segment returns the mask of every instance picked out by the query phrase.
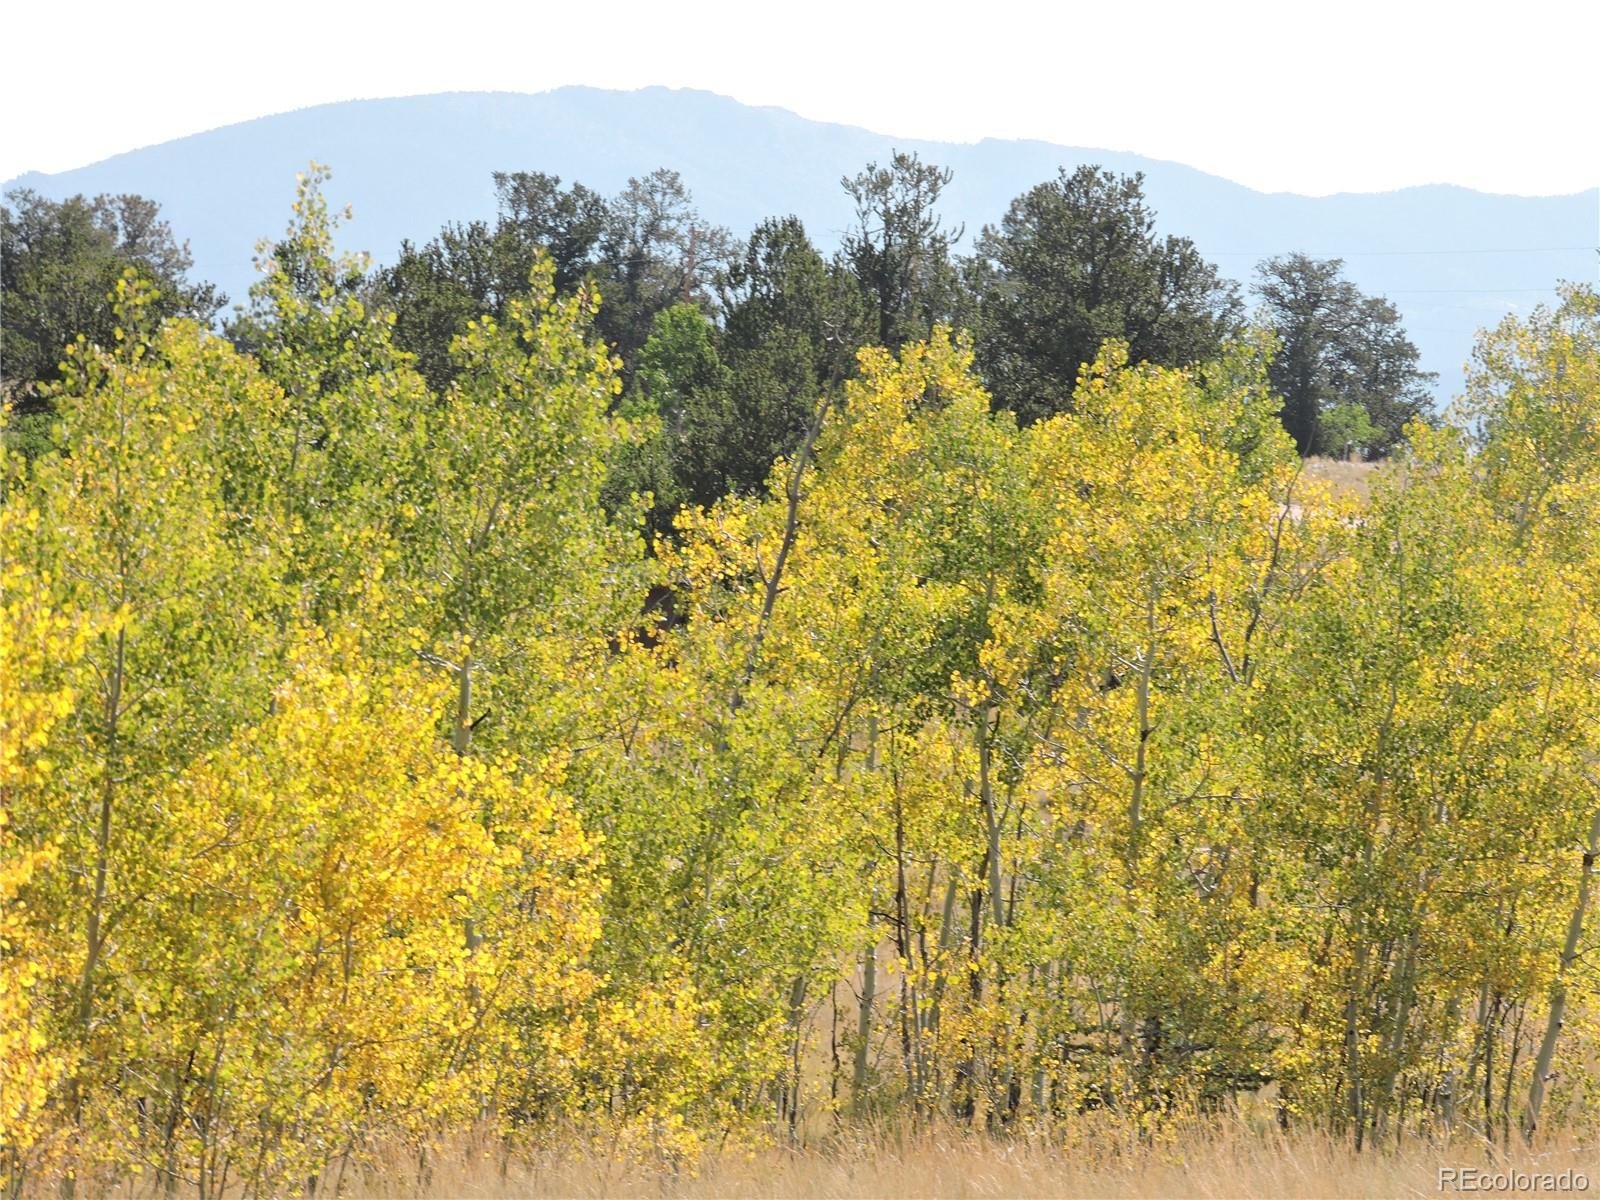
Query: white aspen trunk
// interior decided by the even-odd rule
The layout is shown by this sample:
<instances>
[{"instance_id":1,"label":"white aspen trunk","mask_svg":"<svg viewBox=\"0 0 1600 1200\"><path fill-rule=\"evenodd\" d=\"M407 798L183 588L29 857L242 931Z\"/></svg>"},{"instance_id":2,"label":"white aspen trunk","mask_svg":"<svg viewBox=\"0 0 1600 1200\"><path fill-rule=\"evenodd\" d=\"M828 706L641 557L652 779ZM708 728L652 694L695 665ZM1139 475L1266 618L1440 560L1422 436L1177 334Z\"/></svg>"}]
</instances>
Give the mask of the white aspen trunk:
<instances>
[{"instance_id":1,"label":"white aspen trunk","mask_svg":"<svg viewBox=\"0 0 1600 1200\"><path fill-rule=\"evenodd\" d=\"M857 1026L857 1040L854 1054L851 1101L853 1110L858 1114L864 1111L866 1095L876 987L876 945L870 942L862 956L863 976Z\"/></svg>"},{"instance_id":2,"label":"white aspen trunk","mask_svg":"<svg viewBox=\"0 0 1600 1200\"><path fill-rule=\"evenodd\" d=\"M471 719L473 660L469 653L463 660L458 670L458 702L452 738L452 746L458 755L465 756L470 749L471 735Z\"/></svg>"},{"instance_id":3,"label":"white aspen trunk","mask_svg":"<svg viewBox=\"0 0 1600 1200\"><path fill-rule=\"evenodd\" d=\"M1583 855L1577 895L1567 929L1556 977L1551 986L1549 1015L1537 1055L1527 1101L1522 1118L1522 1131L1524 1138L1531 1141L1537 1129L1552 1069L1557 1042L1563 1024L1568 995L1567 974L1577 957L1590 896L1590 888L1595 859L1600 850L1600 809L1592 817L1587 844Z\"/></svg>"}]
</instances>

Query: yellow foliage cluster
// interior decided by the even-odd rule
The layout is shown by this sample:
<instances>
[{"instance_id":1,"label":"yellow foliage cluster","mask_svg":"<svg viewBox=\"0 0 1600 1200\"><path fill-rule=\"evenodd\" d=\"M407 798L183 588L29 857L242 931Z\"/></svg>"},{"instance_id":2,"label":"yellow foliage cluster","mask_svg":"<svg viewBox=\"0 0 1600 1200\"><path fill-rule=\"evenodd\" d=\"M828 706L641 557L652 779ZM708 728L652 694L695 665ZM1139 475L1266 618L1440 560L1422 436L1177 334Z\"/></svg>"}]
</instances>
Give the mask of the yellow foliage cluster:
<instances>
[{"instance_id":1,"label":"yellow foliage cluster","mask_svg":"<svg viewBox=\"0 0 1600 1200\"><path fill-rule=\"evenodd\" d=\"M31 912L28 899L38 877L56 868L60 850L52 840L24 846L12 827L14 810L26 806L53 774L51 732L70 715L77 697L72 672L81 659L92 627L55 608L47 580L35 577L24 563L7 560L0 568L0 1127L4 1127L7 1152L17 1157L31 1153L48 1131L46 1110L53 1091L71 1066L68 1051L52 1041L40 994L47 989L57 968L46 951L48 913ZM20 506L0 509L0 545L38 533L38 511Z\"/></svg>"}]
</instances>

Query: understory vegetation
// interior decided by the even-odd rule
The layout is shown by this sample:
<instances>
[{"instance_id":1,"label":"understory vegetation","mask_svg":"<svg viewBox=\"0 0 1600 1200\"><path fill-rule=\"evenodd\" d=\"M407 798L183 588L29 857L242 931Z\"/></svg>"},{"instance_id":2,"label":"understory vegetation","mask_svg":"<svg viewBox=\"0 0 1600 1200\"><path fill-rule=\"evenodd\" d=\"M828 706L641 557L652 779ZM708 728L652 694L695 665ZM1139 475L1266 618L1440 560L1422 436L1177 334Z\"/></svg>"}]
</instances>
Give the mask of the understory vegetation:
<instances>
[{"instance_id":1,"label":"understory vegetation","mask_svg":"<svg viewBox=\"0 0 1600 1200\"><path fill-rule=\"evenodd\" d=\"M1592 869L1600 844L1600 297L1589 287L1483 334L1465 393L1447 414L1345 437L1393 449L1354 489L1301 460L1359 422L1311 399L1287 428L1276 372L1291 339L1201 304L1183 327L1083 324L1086 351L1069 361L1030 347L1027 298L1049 293L1005 231L1050 227L1050 193L986 238L991 285L975 317L910 303L870 205L845 276L774 227L722 273L719 325L693 304L661 303L645 325L619 324L646 287L682 297L695 281L611 277L530 248L522 284L416 342L423 265L380 281L341 253L315 173L227 337L168 307L136 267L116 279L105 331L76 338L29 397L27 441L5 440L0 705L0 1112L8 1193L330 1194L372 1186L375 1155L424 1179L442 1144L470 1129L490 1155L565 1135L691 1184L697 1166L894 1128L909 1138L984 1135L976 1155L1053 1154L1104 1127L1158 1164L1176 1129L1225 1128L1249 1104L1261 1133L1337 1164L1424 1138L1538 1149L1592 1136L1600 1103ZM1171 261L1203 293L1214 286L1178 246ZM794 268L772 289L765 252Z\"/></svg>"}]
</instances>

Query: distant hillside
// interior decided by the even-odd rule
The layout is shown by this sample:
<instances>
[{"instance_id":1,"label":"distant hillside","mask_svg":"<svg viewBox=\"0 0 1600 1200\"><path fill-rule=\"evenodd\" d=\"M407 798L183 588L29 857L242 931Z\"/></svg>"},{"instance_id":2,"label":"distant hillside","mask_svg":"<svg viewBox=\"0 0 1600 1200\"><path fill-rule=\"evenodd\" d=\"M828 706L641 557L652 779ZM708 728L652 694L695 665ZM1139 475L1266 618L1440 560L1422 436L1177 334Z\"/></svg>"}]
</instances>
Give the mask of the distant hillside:
<instances>
[{"instance_id":1,"label":"distant hillside","mask_svg":"<svg viewBox=\"0 0 1600 1200\"><path fill-rule=\"evenodd\" d=\"M492 215L491 171L539 169L611 193L633 176L663 165L680 170L705 215L742 233L765 215L798 213L820 245L833 246L850 218L838 179L899 147L955 169L946 212L950 224L966 224L965 248L983 223L997 221L1011 197L1067 167L1090 161L1124 172L1143 170L1163 231L1188 235L1229 274L1246 282L1259 257L1292 250L1345 258L1354 281L1395 301L1445 396L1456 390L1475 329L1549 298L1556 279L1592 277L1600 192L1537 198L1490 195L1445 185L1317 198L1261 193L1188 167L1117 152L992 139L973 144L923 142L807 120L780 109L750 107L710 93L656 88L631 93L568 87L544 94L464 93L332 104L254 120L131 152L59 175L29 173L3 185L31 187L50 197L132 190L160 201L176 232L190 240L198 274L219 283L238 302L250 284L253 243L285 227L295 172L315 158L336 171L329 199L356 208L347 243L387 262L403 238L426 239L444 222Z\"/></svg>"}]
</instances>

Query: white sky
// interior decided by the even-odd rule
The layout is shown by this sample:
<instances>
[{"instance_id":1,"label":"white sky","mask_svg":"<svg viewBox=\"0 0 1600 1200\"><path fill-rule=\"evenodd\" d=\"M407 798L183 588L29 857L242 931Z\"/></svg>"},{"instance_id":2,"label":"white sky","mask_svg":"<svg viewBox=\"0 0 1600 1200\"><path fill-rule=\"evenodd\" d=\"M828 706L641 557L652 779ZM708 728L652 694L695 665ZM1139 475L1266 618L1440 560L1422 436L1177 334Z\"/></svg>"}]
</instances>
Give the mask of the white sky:
<instances>
[{"instance_id":1,"label":"white sky","mask_svg":"<svg viewBox=\"0 0 1600 1200\"><path fill-rule=\"evenodd\" d=\"M659 84L700 88L903 137L969 141L986 136L1034 138L1181 161L1258 188L1316 194L1444 182L1521 195L1572 192L1600 183L1600 86L1594 58L1600 38L1600 4L1592 0L1498 0L1493 5L1395 0L1247 0L924 3L744 0L597 0L370 4L343 0L11 4L1 27L10 50L0 77L0 180L30 169L54 171L235 121L328 101L458 90L540 91L571 83L624 89Z\"/></svg>"}]
</instances>

